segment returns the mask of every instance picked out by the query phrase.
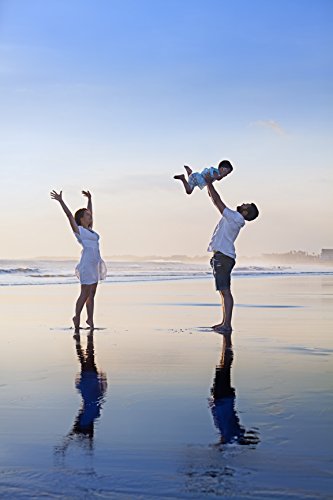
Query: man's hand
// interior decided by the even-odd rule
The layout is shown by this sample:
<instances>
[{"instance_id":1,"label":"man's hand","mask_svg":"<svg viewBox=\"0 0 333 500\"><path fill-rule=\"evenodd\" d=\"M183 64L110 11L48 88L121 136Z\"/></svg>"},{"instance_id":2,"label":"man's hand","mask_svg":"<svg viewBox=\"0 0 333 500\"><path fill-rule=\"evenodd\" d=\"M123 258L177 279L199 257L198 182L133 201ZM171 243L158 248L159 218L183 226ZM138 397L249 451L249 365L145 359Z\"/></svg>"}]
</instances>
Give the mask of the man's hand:
<instances>
[{"instance_id":1,"label":"man's hand","mask_svg":"<svg viewBox=\"0 0 333 500\"><path fill-rule=\"evenodd\" d=\"M208 185L212 185L212 179L209 173L208 173L204 175L205 180L207 184Z\"/></svg>"}]
</instances>

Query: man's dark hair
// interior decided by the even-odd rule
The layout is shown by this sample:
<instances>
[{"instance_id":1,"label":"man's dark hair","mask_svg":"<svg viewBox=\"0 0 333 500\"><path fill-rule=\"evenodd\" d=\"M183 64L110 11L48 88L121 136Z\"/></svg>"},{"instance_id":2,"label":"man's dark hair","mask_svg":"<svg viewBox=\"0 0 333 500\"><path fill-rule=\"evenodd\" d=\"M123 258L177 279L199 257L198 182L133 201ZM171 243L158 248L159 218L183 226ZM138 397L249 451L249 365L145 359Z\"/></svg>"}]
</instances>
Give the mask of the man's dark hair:
<instances>
[{"instance_id":1,"label":"man's dark hair","mask_svg":"<svg viewBox=\"0 0 333 500\"><path fill-rule=\"evenodd\" d=\"M251 221L257 218L259 214L259 211L257 207L254 203L251 203L248 209L248 214L245 216L244 217L247 221Z\"/></svg>"},{"instance_id":2,"label":"man's dark hair","mask_svg":"<svg viewBox=\"0 0 333 500\"><path fill-rule=\"evenodd\" d=\"M229 163L231 162L227 160L223 160L219 163L218 168L226 168L230 169L231 172L233 169L233 167L231 163Z\"/></svg>"},{"instance_id":3,"label":"man's dark hair","mask_svg":"<svg viewBox=\"0 0 333 500\"><path fill-rule=\"evenodd\" d=\"M76 211L74 217L76 223L79 227L81 224L81 219L84 215L87 209L85 208L81 208Z\"/></svg>"}]
</instances>

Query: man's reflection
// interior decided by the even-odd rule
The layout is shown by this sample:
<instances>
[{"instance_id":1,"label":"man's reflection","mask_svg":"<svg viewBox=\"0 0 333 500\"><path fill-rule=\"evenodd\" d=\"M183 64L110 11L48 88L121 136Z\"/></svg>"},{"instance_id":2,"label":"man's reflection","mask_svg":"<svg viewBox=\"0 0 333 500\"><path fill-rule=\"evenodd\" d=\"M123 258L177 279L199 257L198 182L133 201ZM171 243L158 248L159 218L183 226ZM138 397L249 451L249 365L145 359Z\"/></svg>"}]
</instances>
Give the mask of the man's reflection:
<instances>
[{"instance_id":1,"label":"man's reflection","mask_svg":"<svg viewBox=\"0 0 333 500\"><path fill-rule=\"evenodd\" d=\"M75 385L82 398L82 403L71 430L64 440L63 444L56 451L64 453L72 441L76 438L86 445L91 449L93 448L94 426L95 422L100 416L103 402L107 387L107 383L106 374L98 371L95 361L94 344L94 338L92 331L87 337L87 342L86 351L82 348L80 334L76 334L74 337L77 355L81 366L81 372L76 376Z\"/></svg>"},{"instance_id":2,"label":"man's reflection","mask_svg":"<svg viewBox=\"0 0 333 500\"><path fill-rule=\"evenodd\" d=\"M220 363L216 368L215 377L211 391L212 396L211 405L211 409L215 425L220 434L220 444L236 442L240 444L256 444L260 441L257 432L253 430L247 431L241 426L240 421L235 408L235 390L231 385L231 368L233 360L233 354L231 338L231 334L223 334L222 350Z\"/></svg>"}]
</instances>

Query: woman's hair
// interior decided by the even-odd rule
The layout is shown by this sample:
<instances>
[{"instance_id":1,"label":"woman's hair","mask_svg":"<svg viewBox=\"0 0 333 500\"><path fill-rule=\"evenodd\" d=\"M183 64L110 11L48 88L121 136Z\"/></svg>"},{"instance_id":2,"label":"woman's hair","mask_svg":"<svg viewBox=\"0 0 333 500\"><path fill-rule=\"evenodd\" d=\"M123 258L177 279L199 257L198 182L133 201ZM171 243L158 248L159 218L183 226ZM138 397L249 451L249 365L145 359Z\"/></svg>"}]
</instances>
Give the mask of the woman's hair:
<instances>
[{"instance_id":1,"label":"woman's hair","mask_svg":"<svg viewBox=\"0 0 333 500\"><path fill-rule=\"evenodd\" d=\"M74 217L76 223L79 227L81 224L81 219L84 215L87 209L85 208L81 208L76 211Z\"/></svg>"},{"instance_id":2,"label":"woman's hair","mask_svg":"<svg viewBox=\"0 0 333 500\"><path fill-rule=\"evenodd\" d=\"M254 203L251 203L249 208L248 209L248 213L246 217L244 217L247 221L251 221L257 218L259 214L259 211L257 207Z\"/></svg>"},{"instance_id":3,"label":"woman's hair","mask_svg":"<svg viewBox=\"0 0 333 500\"><path fill-rule=\"evenodd\" d=\"M218 168L226 168L230 169L231 172L233 169L233 167L231 163L229 163L231 162L227 160L223 160L219 163Z\"/></svg>"}]
</instances>

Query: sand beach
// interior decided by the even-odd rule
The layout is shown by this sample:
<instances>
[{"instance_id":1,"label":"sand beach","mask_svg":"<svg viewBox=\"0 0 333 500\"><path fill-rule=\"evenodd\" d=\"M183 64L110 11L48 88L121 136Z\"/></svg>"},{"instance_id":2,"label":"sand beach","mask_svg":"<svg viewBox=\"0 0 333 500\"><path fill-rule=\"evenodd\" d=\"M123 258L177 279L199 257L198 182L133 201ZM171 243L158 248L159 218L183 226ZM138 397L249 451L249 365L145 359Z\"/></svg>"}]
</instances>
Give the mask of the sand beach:
<instances>
[{"instance_id":1,"label":"sand beach","mask_svg":"<svg viewBox=\"0 0 333 500\"><path fill-rule=\"evenodd\" d=\"M98 289L96 308L96 329L93 335L84 330L74 339L70 319L77 290L76 284L0 287L0 305L2 324L0 489L2 498L218 498L330 498L332 487L331 461L333 280L331 275L309 276L282 276L234 279L233 287L236 301L231 342L208 328L219 319L219 302L211 279L102 284Z\"/></svg>"}]
</instances>

